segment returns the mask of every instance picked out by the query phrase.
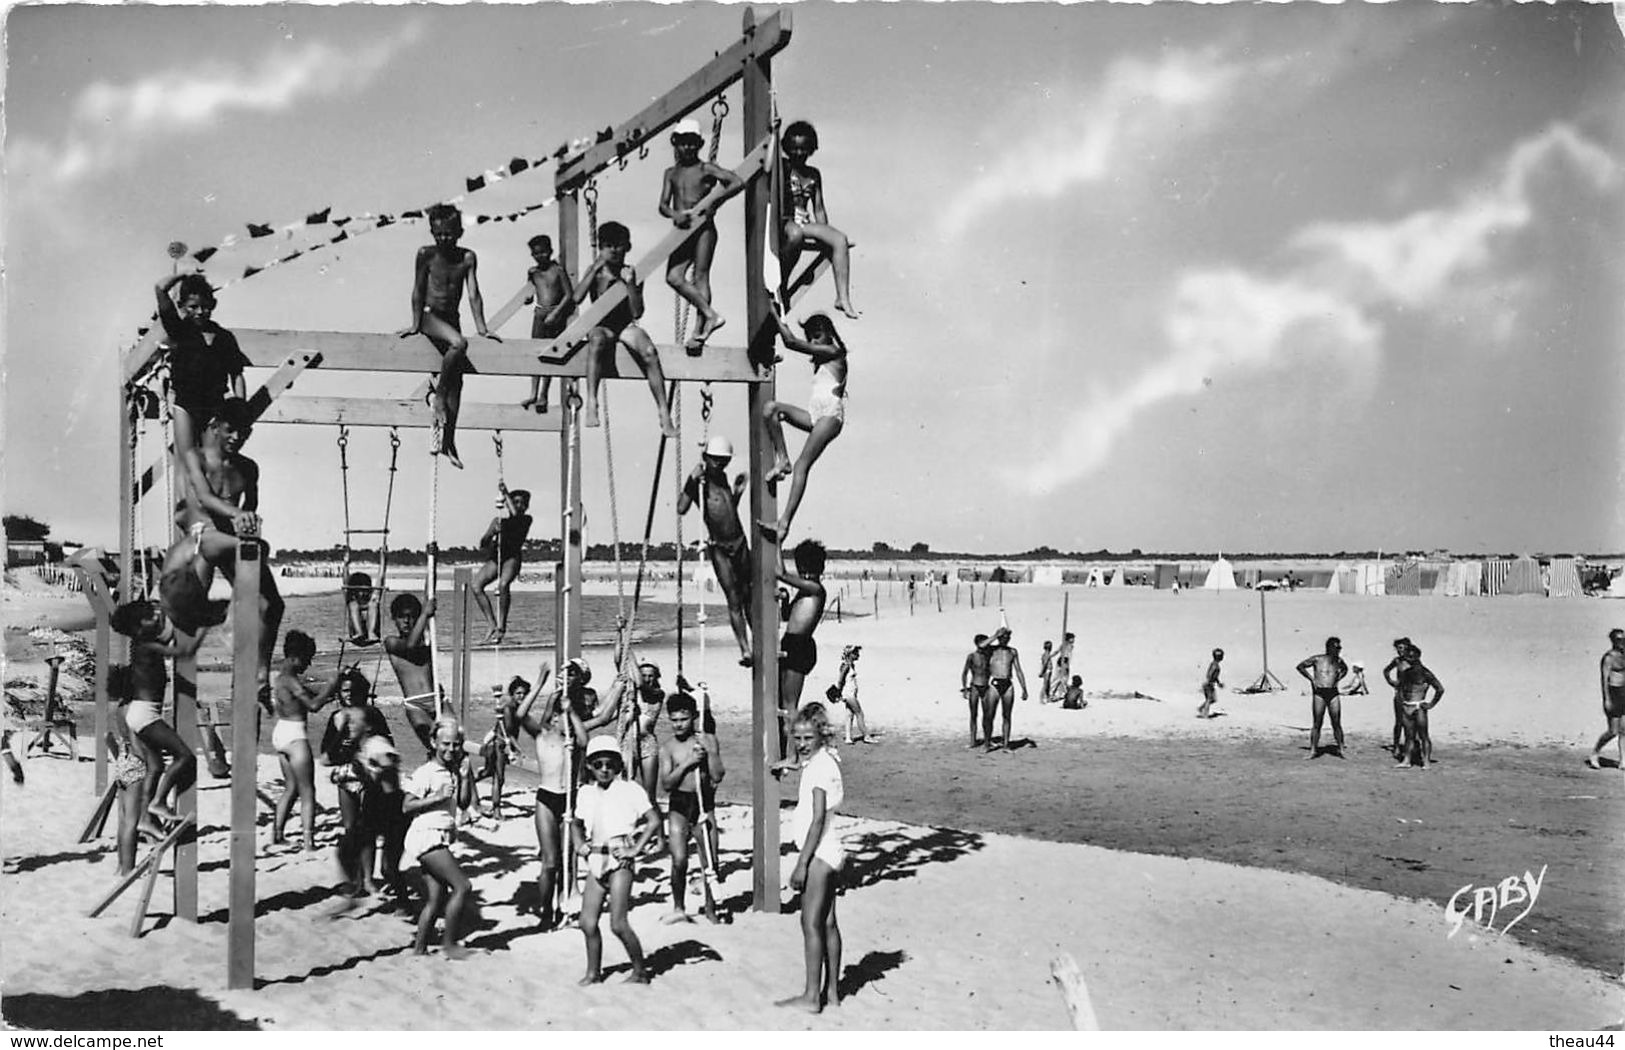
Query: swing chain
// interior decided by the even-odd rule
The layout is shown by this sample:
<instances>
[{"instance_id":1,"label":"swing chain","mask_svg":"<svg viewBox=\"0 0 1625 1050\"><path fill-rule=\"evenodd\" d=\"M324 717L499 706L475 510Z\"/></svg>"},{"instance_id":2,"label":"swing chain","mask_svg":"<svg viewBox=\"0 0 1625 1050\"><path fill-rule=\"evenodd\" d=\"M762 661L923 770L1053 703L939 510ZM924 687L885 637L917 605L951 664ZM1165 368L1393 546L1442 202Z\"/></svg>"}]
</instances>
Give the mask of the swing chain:
<instances>
[{"instance_id":1,"label":"swing chain","mask_svg":"<svg viewBox=\"0 0 1625 1050\"><path fill-rule=\"evenodd\" d=\"M392 457L390 470L393 472L396 469L394 459L394 452L399 449L401 442L398 429L397 427L391 427L390 434L390 445L392 453Z\"/></svg>"},{"instance_id":2,"label":"swing chain","mask_svg":"<svg viewBox=\"0 0 1625 1050\"><path fill-rule=\"evenodd\" d=\"M702 421L708 425L711 418L714 399L711 383L707 382L701 387L701 405L700 410Z\"/></svg>"},{"instance_id":3,"label":"swing chain","mask_svg":"<svg viewBox=\"0 0 1625 1050\"><path fill-rule=\"evenodd\" d=\"M346 457L346 450L349 442L347 425L340 424L337 440L337 444L341 453L341 463L343 463Z\"/></svg>"},{"instance_id":4,"label":"swing chain","mask_svg":"<svg viewBox=\"0 0 1625 1050\"><path fill-rule=\"evenodd\" d=\"M599 192L596 186L596 180L588 182L582 192L582 196L588 208L589 246L595 253L598 248L598 204Z\"/></svg>"}]
</instances>

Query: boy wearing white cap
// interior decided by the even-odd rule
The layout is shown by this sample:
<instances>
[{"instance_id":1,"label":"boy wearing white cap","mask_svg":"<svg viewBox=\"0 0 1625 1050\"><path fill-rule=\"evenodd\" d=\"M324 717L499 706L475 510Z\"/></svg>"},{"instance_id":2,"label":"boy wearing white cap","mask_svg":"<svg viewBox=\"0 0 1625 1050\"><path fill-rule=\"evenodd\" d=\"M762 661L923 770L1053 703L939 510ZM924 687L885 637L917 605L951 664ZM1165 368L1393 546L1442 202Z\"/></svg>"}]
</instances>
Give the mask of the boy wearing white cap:
<instances>
[{"instance_id":1,"label":"boy wearing white cap","mask_svg":"<svg viewBox=\"0 0 1625 1050\"><path fill-rule=\"evenodd\" d=\"M726 322L712 307L709 274L718 236L710 211L718 201L737 188L742 181L731 172L698 156L705 141L697 121L684 120L674 126L671 136L675 162L664 174L658 210L679 229L697 228L696 234L670 255L666 280L676 293L695 307L701 321L684 346L689 355L699 355L707 339Z\"/></svg>"},{"instance_id":2,"label":"boy wearing white cap","mask_svg":"<svg viewBox=\"0 0 1625 1050\"><path fill-rule=\"evenodd\" d=\"M590 782L581 789L571 827L572 840L578 856L584 859L587 877L581 901L580 924L585 940L587 968L580 985L602 982L602 939L598 924L606 895L609 899L611 928L627 952L631 965L627 983L648 983L641 944L628 921L634 859L643 852L660 826L659 814L640 784L623 779L624 765L616 737L601 734L588 742L585 759Z\"/></svg>"},{"instance_id":3,"label":"boy wearing white cap","mask_svg":"<svg viewBox=\"0 0 1625 1050\"><path fill-rule=\"evenodd\" d=\"M730 488L725 470L733 455L733 448L728 438L718 435L710 438L700 460L685 483L676 508L680 515L697 503L701 505L708 534L708 551L713 569L728 606L730 621L740 652L740 665L749 667L752 663L746 612L751 576L748 540L740 522L737 506L745 491L745 476L739 473Z\"/></svg>"}]
</instances>

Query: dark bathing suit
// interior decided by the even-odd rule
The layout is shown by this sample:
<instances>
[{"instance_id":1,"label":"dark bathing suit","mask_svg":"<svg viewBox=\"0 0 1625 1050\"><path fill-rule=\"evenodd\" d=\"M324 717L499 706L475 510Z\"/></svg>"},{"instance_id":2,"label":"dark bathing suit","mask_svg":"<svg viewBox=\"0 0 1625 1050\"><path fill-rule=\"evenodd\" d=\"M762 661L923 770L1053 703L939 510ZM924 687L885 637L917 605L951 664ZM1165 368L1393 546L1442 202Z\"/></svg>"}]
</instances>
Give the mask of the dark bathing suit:
<instances>
[{"instance_id":1,"label":"dark bathing suit","mask_svg":"<svg viewBox=\"0 0 1625 1050\"><path fill-rule=\"evenodd\" d=\"M700 797L698 793L674 788L669 794L669 811L674 814L681 814L691 825L699 823L701 812ZM705 808L706 812L714 812L714 787L707 784L704 792L706 804Z\"/></svg>"},{"instance_id":2,"label":"dark bathing suit","mask_svg":"<svg viewBox=\"0 0 1625 1050\"><path fill-rule=\"evenodd\" d=\"M817 663L817 650L816 643L812 635L786 633L782 638L780 647L783 653L782 667L786 669L806 675L811 673Z\"/></svg>"}]
</instances>

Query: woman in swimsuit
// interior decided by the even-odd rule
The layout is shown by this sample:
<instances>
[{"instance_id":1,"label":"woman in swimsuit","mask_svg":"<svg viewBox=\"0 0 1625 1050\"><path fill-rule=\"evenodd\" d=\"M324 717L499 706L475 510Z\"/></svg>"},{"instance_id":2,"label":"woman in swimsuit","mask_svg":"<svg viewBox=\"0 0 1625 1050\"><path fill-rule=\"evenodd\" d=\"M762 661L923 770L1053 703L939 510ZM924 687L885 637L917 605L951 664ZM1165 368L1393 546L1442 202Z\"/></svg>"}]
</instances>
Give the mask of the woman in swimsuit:
<instances>
[{"instance_id":1,"label":"woman in swimsuit","mask_svg":"<svg viewBox=\"0 0 1625 1050\"><path fill-rule=\"evenodd\" d=\"M816 311L802 323L805 338L797 337L776 312L774 318L786 348L811 357L814 367L811 395L806 409L772 400L762 409L776 455L776 463L767 480L771 483L791 475L791 489L778 522L759 522L782 542L802 500L811 467L843 429L846 409L847 349L828 314ZM787 451L782 424L786 422L809 435L793 467Z\"/></svg>"},{"instance_id":2,"label":"woman in swimsuit","mask_svg":"<svg viewBox=\"0 0 1625 1050\"><path fill-rule=\"evenodd\" d=\"M283 843L283 829L296 799L301 801L302 836L300 851L314 851L315 794L314 765L306 724L308 713L319 709L336 695L341 680L358 669L354 666L340 666L319 693L311 690L300 677L308 670L316 652L315 641L302 631L290 630L284 639L284 659L274 681L273 701L277 718L272 731L272 744L278 754L284 783L283 792L276 805L271 836L273 846Z\"/></svg>"},{"instance_id":3,"label":"woman in swimsuit","mask_svg":"<svg viewBox=\"0 0 1625 1050\"><path fill-rule=\"evenodd\" d=\"M848 317L855 319L861 315L851 304L850 285L850 250L852 243L844 233L829 224L824 202L821 173L806 163L819 146L816 130L807 121L795 121L788 126L781 139L781 150L786 160L779 207L783 248L779 256L791 269L804 248L812 247L829 254L836 290L835 308Z\"/></svg>"}]
</instances>

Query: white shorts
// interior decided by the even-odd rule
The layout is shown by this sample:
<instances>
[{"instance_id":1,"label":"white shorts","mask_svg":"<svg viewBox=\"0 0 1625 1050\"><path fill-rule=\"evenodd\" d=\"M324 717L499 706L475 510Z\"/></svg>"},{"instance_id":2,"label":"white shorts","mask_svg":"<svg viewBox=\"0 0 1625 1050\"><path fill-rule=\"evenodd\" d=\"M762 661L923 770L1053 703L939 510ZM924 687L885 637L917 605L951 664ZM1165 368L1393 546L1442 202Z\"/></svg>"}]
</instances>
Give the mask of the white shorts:
<instances>
[{"instance_id":1,"label":"white shorts","mask_svg":"<svg viewBox=\"0 0 1625 1050\"><path fill-rule=\"evenodd\" d=\"M162 714L158 703L153 701L137 700L131 700L125 707L125 718L127 726L132 734L138 734L147 726L162 720Z\"/></svg>"},{"instance_id":2,"label":"white shorts","mask_svg":"<svg viewBox=\"0 0 1625 1050\"><path fill-rule=\"evenodd\" d=\"M403 856L416 860L426 853L438 848L453 846L456 836L455 830L439 828L415 820L409 827L404 840L403 849Z\"/></svg>"},{"instance_id":3,"label":"white shorts","mask_svg":"<svg viewBox=\"0 0 1625 1050\"><path fill-rule=\"evenodd\" d=\"M285 753L292 744L299 741L308 741L305 722L300 720L279 718L274 724L271 737L271 741L275 750Z\"/></svg>"},{"instance_id":4,"label":"white shorts","mask_svg":"<svg viewBox=\"0 0 1625 1050\"><path fill-rule=\"evenodd\" d=\"M834 418L845 423L846 398L842 396L815 393L810 399L806 409L813 423L825 418Z\"/></svg>"}]
</instances>

